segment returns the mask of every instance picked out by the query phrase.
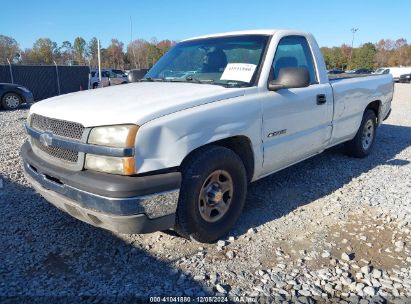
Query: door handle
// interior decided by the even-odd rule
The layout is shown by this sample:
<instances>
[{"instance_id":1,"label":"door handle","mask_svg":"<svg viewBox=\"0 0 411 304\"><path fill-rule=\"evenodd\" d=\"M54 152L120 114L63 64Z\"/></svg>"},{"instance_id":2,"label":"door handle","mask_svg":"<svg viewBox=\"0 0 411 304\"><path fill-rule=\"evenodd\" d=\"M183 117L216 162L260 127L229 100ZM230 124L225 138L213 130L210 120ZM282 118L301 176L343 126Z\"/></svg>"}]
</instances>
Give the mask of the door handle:
<instances>
[{"instance_id":1,"label":"door handle","mask_svg":"<svg viewBox=\"0 0 411 304\"><path fill-rule=\"evenodd\" d=\"M316 100L317 98L317 105L321 105L326 103L327 99L326 101L326 95L324 94L318 94Z\"/></svg>"}]
</instances>

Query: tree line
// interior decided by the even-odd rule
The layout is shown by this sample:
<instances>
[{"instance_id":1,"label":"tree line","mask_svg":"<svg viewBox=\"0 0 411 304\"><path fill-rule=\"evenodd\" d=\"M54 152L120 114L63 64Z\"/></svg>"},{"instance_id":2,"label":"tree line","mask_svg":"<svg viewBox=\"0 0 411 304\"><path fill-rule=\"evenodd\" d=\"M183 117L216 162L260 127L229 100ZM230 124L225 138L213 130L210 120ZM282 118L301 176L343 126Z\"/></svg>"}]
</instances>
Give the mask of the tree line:
<instances>
[{"instance_id":1,"label":"tree line","mask_svg":"<svg viewBox=\"0 0 411 304\"><path fill-rule=\"evenodd\" d=\"M95 36L87 42L81 37L76 37L73 42L65 41L60 45L48 38L40 38L36 40L31 48L21 49L18 43L14 38L0 34L0 64L6 64L10 62L14 64L40 64L49 65L55 63L65 65L88 65L93 68L98 66L98 42ZM123 42L113 38L107 47L101 47L101 63L104 68L131 69L140 69L149 68L169 49L177 42L170 40L157 41L155 37L149 41L142 39L137 39L128 44L126 50Z\"/></svg>"},{"instance_id":2,"label":"tree line","mask_svg":"<svg viewBox=\"0 0 411 304\"><path fill-rule=\"evenodd\" d=\"M73 64L88 65L94 68L97 64L97 38L94 37L87 42L81 37L76 37L73 42L65 41L60 45L48 38L40 38L35 41L32 47L22 50L15 39L4 35L0 35L0 64L5 64L9 61L15 64L56 64ZM367 42L356 48L352 48L346 44L336 47L322 47L321 49L327 68L332 69L336 68L344 70L358 68L374 69L379 67L396 66L411 66L411 48L406 39L401 38L396 40L382 39L376 43ZM140 69L149 68L169 49L177 42L172 40L164 40L158 41L154 38L149 41L142 39L136 39L125 47L123 42L113 38L108 46L101 48L101 62L103 67L122 69Z\"/></svg>"},{"instance_id":3,"label":"tree line","mask_svg":"<svg viewBox=\"0 0 411 304\"><path fill-rule=\"evenodd\" d=\"M352 48L346 44L343 44L339 47L322 47L321 50L328 70L336 68L344 70L360 68L375 69L380 67L411 66L411 45L408 45L407 40L402 38L396 40L386 39L381 39L375 44L370 42L362 44L359 48Z\"/></svg>"}]
</instances>

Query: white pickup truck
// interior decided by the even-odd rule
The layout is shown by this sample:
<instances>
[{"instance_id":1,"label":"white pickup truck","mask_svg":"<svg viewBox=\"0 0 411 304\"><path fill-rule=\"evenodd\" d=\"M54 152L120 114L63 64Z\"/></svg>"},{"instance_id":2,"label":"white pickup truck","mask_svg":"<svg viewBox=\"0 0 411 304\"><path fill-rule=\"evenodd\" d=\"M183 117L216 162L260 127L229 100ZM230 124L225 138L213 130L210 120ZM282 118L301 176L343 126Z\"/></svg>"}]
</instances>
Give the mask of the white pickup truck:
<instances>
[{"instance_id":1,"label":"white pickup truck","mask_svg":"<svg viewBox=\"0 0 411 304\"><path fill-rule=\"evenodd\" d=\"M183 236L202 242L213 242L226 234L240 217L246 198L248 184L317 154L333 146L345 142L348 153L355 157L366 157L373 148L377 128L390 113L393 94L393 80L391 75L378 75L329 81L318 44L310 33L287 30L255 30L197 37L180 42L159 60L141 82L96 90L84 91L51 98L31 106L26 126L28 141L23 145L21 153L27 178L38 192L54 205L78 219L96 226L122 233L143 233L173 228Z\"/></svg>"}]
</instances>

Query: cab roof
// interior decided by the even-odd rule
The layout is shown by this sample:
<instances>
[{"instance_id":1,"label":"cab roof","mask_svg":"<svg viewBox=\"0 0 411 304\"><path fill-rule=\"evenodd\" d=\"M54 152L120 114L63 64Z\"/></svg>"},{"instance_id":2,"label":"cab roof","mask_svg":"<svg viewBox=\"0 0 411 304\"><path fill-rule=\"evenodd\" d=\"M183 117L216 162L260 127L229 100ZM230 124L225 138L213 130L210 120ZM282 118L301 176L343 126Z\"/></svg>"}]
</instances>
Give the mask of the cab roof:
<instances>
[{"instance_id":1,"label":"cab roof","mask_svg":"<svg viewBox=\"0 0 411 304\"><path fill-rule=\"evenodd\" d=\"M236 31L220 33L198 36L182 40L183 41L187 41L199 39L210 38L226 36L247 35L267 35L271 36L278 32L298 32L293 30L279 29L257 29L255 30L248 30Z\"/></svg>"}]
</instances>

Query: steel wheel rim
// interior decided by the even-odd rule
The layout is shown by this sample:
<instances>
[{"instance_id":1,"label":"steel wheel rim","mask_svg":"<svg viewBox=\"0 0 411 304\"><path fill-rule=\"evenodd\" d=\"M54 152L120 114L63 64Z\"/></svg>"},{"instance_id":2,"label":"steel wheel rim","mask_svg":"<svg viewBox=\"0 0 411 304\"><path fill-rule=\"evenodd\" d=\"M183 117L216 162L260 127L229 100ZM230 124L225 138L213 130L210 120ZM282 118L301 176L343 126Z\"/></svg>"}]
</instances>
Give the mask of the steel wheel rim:
<instances>
[{"instance_id":1,"label":"steel wheel rim","mask_svg":"<svg viewBox=\"0 0 411 304\"><path fill-rule=\"evenodd\" d=\"M233 184L231 176L227 171L223 170L216 170L209 175L205 180L201 188L198 201L198 205L200 214L203 219L207 222L213 223L221 219L225 215L229 208L231 204L233 193Z\"/></svg>"},{"instance_id":2,"label":"steel wheel rim","mask_svg":"<svg viewBox=\"0 0 411 304\"><path fill-rule=\"evenodd\" d=\"M364 150L367 150L372 144L374 136L374 125L372 120L368 120L365 125L363 130L362 139L362 145Z\"/></svg>"},{"instance_id":3,"label":"steel wheel rim","mask_svg":"<svg viewBox=\"0 0 411 304\"><path fill-rule=\"evenodd\" d=\"M18 107L20 99L19 101L19 98L15 95L10 95L5 98L6 104L9 108L13 108L13 109Z\"/></svg>"}]
</instances>

